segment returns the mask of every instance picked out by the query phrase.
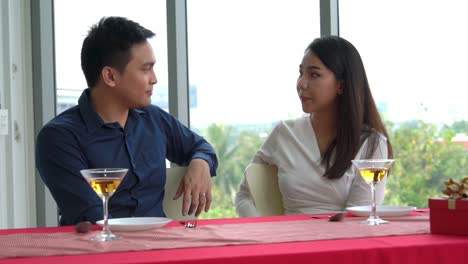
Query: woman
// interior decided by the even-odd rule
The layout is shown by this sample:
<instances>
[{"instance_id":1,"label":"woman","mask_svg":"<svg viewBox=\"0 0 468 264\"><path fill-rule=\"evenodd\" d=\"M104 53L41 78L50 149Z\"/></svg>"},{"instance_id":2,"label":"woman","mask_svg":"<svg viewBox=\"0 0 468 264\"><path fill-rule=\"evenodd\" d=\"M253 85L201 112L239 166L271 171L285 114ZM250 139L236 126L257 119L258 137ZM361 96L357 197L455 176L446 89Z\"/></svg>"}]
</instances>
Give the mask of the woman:
<instances>
[{"instance_id":1,"label":"woman","mask_svg":"<svg viewBox=\"0 0 468 264\"><path fill-rule=\"evenodd\" d=\"M277 166L279 185L286 214L311 214L343 211L347 206L371 205L371 190L351 164L352 159L366 159L389 158L393 157L392 148L385 127L380 117L370 90L363 63L358 52L354 46L344 39L336 36L328 36L314 40L307 48L299 68L300 74L297 83L297 90L305 116L294 120L281 121L273 130L261 148L253 158L253 163L263 163ZM257 215L245 177L236 196L236 208L240 216L253 216ZM377 185L376 198L378 204L382 203L385 191L386 179Z\"/></svg>"}]
</instances>

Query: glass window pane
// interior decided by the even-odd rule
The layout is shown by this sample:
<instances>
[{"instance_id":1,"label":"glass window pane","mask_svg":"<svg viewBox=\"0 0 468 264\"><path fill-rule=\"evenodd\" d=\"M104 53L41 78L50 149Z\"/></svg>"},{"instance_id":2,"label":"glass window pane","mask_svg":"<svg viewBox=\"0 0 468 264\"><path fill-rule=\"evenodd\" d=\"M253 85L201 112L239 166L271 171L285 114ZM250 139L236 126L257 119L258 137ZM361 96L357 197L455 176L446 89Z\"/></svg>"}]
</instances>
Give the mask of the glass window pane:
<instances>
[{"instance_id":1,"label":"glass window pane","mask_svg":"<svg viewBox=\"0 0 468 264\"><path fill-rule=\"evenodd\" d=\"M442 196L443 181L451 177L459 180L465 176L468 169L468 155L467 148L463 149L463 144L468 145L468 108L466 102L468 91L465 86L466 61L468 61L468 35L464 34L468 20L466 13L468 2L455 0L441 1L403 1L382 1L363 0L359 1L340 1L340 32L342 36L352 42L360 52L364 62L373 94L380 110L387 119L396 158L393 174L387 182L388 190L385 203L402 205L407 204L427 208L427 199L431 197Z\"/></svg>"},{"instance_id":2,"label":"glass window pane","mask_svg":"<svg viewBox=\"0 0 468 264\"><path fill-rule=\"evenodd\" d=\"M166 0L136 0L132 1L118 0L101 0L97 1L89 0L76 1L54 0L54 5L56 80L57 90L57 114L76 104L81 93L87 86L81 68L80 55L82 42L90 27L105 16L123 16L135 21L156 33L156 37L150 40L157 59L155 69L158 80L153 94L152 103L160 106L166 110L168 109L168 87L166 16Z\"/></svg>"},{"instance_id":3,"label":"glass window pane","mask_svg":"<svg viewBox=\"0 0 468 264\"><path fill-rule=\"evenodd\" d=\"M232 201L246 167L276 121L302 116L301 106L296 93L296 83L300 64L305 49L310 42L320 34L319 1L309 0L286 1L272 0L207 0L201 1L187 0L190 94L190 124L213 144L218 154L219 162L218 176L214 180L214 199L213 208L207 217L224 217L236 215Z\"/></svg>"}]
</instances>

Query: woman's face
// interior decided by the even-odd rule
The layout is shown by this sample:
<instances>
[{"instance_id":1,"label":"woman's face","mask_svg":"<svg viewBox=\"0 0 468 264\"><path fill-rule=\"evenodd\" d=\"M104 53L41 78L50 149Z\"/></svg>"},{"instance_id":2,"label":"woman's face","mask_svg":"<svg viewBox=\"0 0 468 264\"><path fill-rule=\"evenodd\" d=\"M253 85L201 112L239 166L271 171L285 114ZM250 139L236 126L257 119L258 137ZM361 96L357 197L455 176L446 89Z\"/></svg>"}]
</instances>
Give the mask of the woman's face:
<instances>
[{"instance_id":1,"label":"woman's face","mask_svg":"<svg viewBox=\"0 0 468 264\"><path fill-rule=\"evenodd\" d=\"M300 74L297 83L297 91L302 104L302 108L305 113L314 113L328 111L336 109L336 100L338 95L342 93L343 88L341 82L337 80L333 72L329 70L315 54L310 51L307 51L304 56L300 65Z\"/></svg>"}]
</instances>

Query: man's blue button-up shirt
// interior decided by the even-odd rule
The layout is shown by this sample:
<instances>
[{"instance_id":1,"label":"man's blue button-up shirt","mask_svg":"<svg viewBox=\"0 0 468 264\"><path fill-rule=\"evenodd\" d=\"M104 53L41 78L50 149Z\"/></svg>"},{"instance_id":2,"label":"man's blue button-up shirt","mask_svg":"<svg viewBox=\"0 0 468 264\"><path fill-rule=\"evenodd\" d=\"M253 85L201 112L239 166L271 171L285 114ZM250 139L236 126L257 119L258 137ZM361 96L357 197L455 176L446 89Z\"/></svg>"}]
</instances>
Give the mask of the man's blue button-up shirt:
<instances>
[{"instance_id":1,"label":"man's blue button-up shirt","mask_svg":"<svg viewBox=\"0 0 468 264\"><path fill-rule=\"evenodd\" d=\"M102 200L95 193L81 174L80 170L90 168L128 168L129 171L116 192L109 201L109 212L112 217L149 216L165 216L162 208L166 178L166 158L173 163L186 166L193 158L201 158L209 163L211 175L215 176L217 167L217 158L211 145L201 137L190 130L169 114L158 107L153 105L140 109L131 109L124 129L119 123L105 123L93 109L90 100L90 92L87 88L81 96L78 105L67 110L53 119L42 129L37 138L36 155L37 168L43 180L51 192L60 210L60 225L70 225L82 221L95 222L103 218Z\"/></svg>"}]
</instances>

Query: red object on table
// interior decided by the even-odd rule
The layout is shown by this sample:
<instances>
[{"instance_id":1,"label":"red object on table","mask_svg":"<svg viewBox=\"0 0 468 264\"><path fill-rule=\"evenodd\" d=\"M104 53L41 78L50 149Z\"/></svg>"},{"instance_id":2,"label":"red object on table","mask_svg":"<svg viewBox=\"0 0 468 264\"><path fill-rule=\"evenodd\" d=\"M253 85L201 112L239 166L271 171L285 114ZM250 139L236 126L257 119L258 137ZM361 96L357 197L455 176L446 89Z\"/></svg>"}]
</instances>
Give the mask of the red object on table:
<instances>
[{"instance_id":1,"label":"red object on table","mask_svg":"<svg viewBox=\"0 0 468 264\"><path fill-rule=\"evenodd\" d=\"M428 234L424 235L394 236L351 239L323 240L302 242L211 247L190 248L163 250L135 251L86 255L62 256L5 259L0 259L0 264L9 263L75 263L79 264L88 263L169 263L173 264L180 263L198 263L202 264L217 263L263 263L267 264L284 263L398 263L423 263L427 264L438 263L461 263L468 257L468 238L461 236L449 236ZM276 221L286 221L310 219L307 215L287 216L226 219L199 220L199 225L212 224L246 223ZM59 227L55 228L40 228L0 230L0 235L16 233L63 232L73 232L75 227ZM180 223L174 222L169 225L177 225Z\"/></svg>"},{"instance_id":2,"label":"red object on table","mask_svg":"<svg viewBox=\"0 0 468 264\"><path fill-rule=\"evenodd\" d=\"M430 225L431 233L436 234L463 235L468 235L468 199L459 199L450 201L450 199L444 198L429 198L430 218Z\"/></svg>"}]
</instances>

